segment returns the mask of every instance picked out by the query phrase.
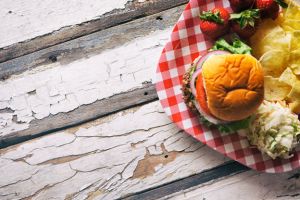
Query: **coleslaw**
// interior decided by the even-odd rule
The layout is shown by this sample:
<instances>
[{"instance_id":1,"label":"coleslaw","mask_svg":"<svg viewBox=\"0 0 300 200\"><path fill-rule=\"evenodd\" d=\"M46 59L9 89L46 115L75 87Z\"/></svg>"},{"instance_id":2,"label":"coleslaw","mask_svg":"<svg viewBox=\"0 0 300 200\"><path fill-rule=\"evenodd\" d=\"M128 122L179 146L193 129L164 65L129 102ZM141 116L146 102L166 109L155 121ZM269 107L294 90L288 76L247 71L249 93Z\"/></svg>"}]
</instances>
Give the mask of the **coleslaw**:
<instances>
[{"instance_id":1,"label":"coleslaw","mask_svg":"<svg viewBox=\"0 0 300 200\"><path fill-rule=\"evenodd\" d=\"M282 104L278 102L272 102L264 101L257 111L253 116L253 118L250 123L250 132L247 136L251 144L257 146L258 149L268 155L273 159L278 157L283 158L289 158L293 156L291 153L298 143L300 139L300 122L297 115L291 112L289 108Z\"/></svg>"}]
</instances>

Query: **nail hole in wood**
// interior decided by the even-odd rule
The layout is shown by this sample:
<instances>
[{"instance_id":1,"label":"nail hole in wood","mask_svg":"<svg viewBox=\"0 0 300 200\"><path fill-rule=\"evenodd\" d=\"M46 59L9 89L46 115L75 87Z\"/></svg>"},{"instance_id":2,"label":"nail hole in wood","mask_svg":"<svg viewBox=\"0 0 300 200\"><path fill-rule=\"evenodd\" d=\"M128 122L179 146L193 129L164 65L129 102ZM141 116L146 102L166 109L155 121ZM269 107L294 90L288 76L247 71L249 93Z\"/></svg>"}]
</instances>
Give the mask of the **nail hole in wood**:
<instances>
[{"instance_id":1,"label":"nail hole in wood","mask_svg":"<svg viewBox=\"0 0 300 200\"><path fill-rule=\"evenodd\" d=\"M148 96L148 92L144 92L145 97L147 94Z\"/></svg>"},{"instance_id":2,"label":"nail hole in wood","mask_svg":"<svg viewBox=\"0 0 300 200\"><path fill-rule=\"evenodd\" d=\"M13 13L11 12L13 11L8 11L9 14Z\"/></svg>"},{"instance_id":3,"label":"nail hole in wood","mask_svg":"<svg viewBox=\"0 0 300 200\"><path fill-rule=\"evenodd\" d=\"M12 121L16 123L18 123L17 115L13 115L12 117Z\"/></svg>"},{"instance_id":4,"label":"nail hole in wood","mask_svg":"<svg viewBox=\"0 0 300 200\"><path fill-rule=\"evenodd\" d=\"M168 155L165 155L164 158L168 158Z\"/></svg>"},{"instance_id":5,"label":"nail hole in wood","mask_svg":"<svg viewBox=\"0 0 300 200\"><path fill-rule=\"evenodd\" d=\"M53 55L51 55L50 57L49 55L49 60L53 62L56 62L57 61L57 57Z\"/></svg>"},{"instance_id":6,"label":"nail hole in wood","mask_svg":"<svg viewBox=\"0 0 300 200\"><path fill-rule=\"evenodd\" d=\"M35 95L36 94L36 90L34 90L27 93L30 95Z\"/></svg>"},{"instance_id":7,"label":"nail hole in wood","mask_svg":"<svg viewBox=\"0 0 300 200\"><path fill-rule=\"evenodd\" d=\"M156 17L156 20L162 20L164 19L160 16Z\"/></svg>"}]
</instances>

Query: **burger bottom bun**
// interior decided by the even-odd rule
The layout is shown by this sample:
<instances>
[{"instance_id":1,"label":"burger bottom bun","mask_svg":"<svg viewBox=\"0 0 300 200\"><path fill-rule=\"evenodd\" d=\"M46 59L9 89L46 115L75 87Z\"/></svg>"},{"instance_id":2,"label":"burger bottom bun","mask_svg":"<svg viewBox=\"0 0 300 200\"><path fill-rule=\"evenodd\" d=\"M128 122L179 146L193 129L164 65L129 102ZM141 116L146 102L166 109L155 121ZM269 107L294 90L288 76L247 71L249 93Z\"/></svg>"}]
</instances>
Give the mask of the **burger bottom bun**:
<instances>
[{"instance_id":1,"label":"burger bottom bun","mask_svg":"<svg viewBox=\"0 0 300 200\"><path fill-rule=\"evenodd\" d=\"M202 73L206 90L207 102L210 112L216 117L222 120L229 121L235 121L244 119L253 114L263 101L264 95L264 77L262 68L259 62L255 58L250 55L232 54L228 55L218 55L210 57L203 65L202 69Z\"/></svg>"}]
</instances>

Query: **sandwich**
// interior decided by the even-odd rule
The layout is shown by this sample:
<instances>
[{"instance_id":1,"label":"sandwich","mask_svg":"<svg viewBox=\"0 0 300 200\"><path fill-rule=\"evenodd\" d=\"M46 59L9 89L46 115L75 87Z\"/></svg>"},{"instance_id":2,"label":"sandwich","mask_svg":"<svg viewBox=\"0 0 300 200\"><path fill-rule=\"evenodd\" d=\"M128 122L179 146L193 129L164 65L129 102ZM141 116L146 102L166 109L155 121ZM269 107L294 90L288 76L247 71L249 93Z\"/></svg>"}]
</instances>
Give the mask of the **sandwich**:
<instances>
[{"instance_id":1,"label":"sandwich","mask_svg":"<svg viewBox=\"0 0 300 200\"><path fill-rule=\"evenodd\" d=\"M212 51L195 59L191 66L186 72L183 78L182 84L183 98L188 107L198 114L200 121L205 125L209 127L215 127L224 132L230 132L248 128L249 126L251 116L259 107L262 103L264 98L264 76L262 67L258 60L249 54L232 54L227 51L218 50L216 51Z\"/></svg>"}]
</instances>

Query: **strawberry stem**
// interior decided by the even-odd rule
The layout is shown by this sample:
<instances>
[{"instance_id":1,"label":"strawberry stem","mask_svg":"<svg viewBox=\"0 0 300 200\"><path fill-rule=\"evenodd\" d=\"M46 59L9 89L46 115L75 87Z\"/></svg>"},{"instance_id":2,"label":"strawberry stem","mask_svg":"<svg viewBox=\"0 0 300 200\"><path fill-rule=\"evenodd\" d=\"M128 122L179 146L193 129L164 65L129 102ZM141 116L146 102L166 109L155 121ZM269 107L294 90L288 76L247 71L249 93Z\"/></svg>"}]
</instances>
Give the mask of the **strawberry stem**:
<instances>
[{"instance_id":1,"label":"strawberry stem","mask_svg":"<svg viewBox=\"0 0 300 200\"><path fill-rule=\"evenodd\" d=\"M212 13L214 12L210 11L204 12L206 11L202 12L203 13L199 16L201 20L203 20L215 22L219 24L223 24L224 22L225 21L221 18L220 13L219 11Z\"/></svg>"},{"instance_id":2,"label":"strawberry stem","mask_svg":"<svg viewBox=\"0 0 300 200\"><path fill-rule=\"evenodd\" d=\"M255 26L255 23L256 19L259 19L259 9L251 9L243 11L240 13L234 13L230 15L230 20L236 21L240 26L241 28L245 28L248 24L249 25L253 27Z\"/></svg>"}]
</instances>

